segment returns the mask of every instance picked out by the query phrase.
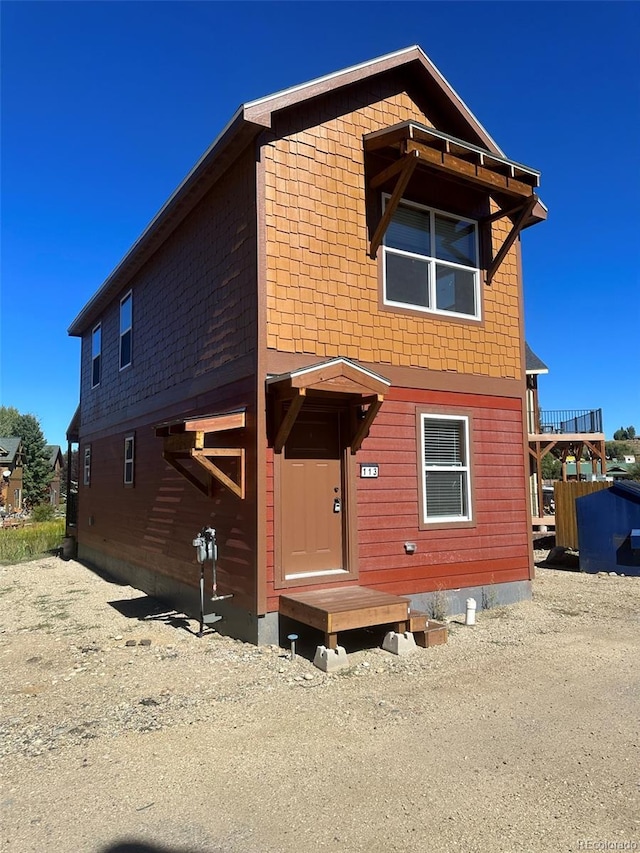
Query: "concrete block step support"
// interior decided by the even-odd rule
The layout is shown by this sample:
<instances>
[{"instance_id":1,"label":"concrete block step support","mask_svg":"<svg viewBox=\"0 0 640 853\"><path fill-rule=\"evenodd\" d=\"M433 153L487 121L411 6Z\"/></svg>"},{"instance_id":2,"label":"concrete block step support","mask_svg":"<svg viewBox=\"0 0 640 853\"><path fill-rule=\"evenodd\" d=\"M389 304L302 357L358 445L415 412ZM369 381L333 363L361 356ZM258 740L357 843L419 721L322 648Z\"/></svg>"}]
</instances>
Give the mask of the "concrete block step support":
<instances>
[{"instance_id":1,"label":"concrete block step support","mask_svg":"<svg viewBox=\"0 0 640 853\"><path fill-rule=\"evenodd\" d=\"M313 664L318 668L324 672L331 673L349 666L348 656L344 647L338 645L334 650L323 645L319 645L314 656Z\"/></svg>"}]
</instances>

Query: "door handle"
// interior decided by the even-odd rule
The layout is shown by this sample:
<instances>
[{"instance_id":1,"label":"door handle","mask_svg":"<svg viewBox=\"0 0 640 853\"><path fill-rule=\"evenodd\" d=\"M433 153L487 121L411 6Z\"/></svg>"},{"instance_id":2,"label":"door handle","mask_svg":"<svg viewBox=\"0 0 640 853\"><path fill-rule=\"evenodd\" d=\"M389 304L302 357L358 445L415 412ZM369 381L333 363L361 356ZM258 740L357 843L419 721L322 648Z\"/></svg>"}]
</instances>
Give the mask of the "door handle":
<instances>
[{"instance_id":1,"label":"door handle","mask_svg":"<svg viewBox=\"0 0 640 853\"><path fill-rule=\"evenodd\" d=\"M341 511L341 499L337 497L338 498L334 498L333 507L333 512L336 513L340 513Z\"/></svg>"}]
</instances>

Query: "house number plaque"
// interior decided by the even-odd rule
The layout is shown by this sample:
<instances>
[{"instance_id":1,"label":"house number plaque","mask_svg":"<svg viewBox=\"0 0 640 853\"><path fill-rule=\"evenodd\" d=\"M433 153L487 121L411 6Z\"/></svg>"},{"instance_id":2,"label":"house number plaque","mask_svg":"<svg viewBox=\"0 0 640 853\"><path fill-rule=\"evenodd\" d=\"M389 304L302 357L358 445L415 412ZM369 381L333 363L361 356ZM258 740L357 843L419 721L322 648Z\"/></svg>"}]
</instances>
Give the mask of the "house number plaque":
<instances>
[{"instance_id":1,"label":"house number plaque","mask_svg":"<svg viewBox=\"0 0 640 853\"><path fill-rule=\"evenodd\" d=\"M360 478L378 478L379 472L379 466L376 464L369 463L365 464L360 464Z\"/></svg>"}]
</instances>

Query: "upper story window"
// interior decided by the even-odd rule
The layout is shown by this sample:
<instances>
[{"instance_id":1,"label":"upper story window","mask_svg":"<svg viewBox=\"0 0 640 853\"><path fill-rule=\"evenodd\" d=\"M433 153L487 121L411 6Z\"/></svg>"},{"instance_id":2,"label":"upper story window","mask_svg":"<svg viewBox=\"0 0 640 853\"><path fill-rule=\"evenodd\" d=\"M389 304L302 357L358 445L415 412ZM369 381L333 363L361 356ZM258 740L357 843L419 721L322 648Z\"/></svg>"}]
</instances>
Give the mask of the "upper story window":
<instances>
[{"instance_id":1,"label":"upper story window","mask_svg":"<svg viewBox=\"0 0 640 853\"><path fill-rule=\"evenodd\" d=\"M469 418L465 416L421 413L420 417L422 460L422 493L423 522L428 523L470 521L472 517L470 479L469 450Z\"/></svg>"},{"instance_id":2,"label":"upper story window","mask_svg":"<svg viewBox=\"0 0 640 853\"><path fill-rule=\"evenodd\" d=\"M124 441L124 485L133 485L134 481L134 463L135 439L133 435L126 437Z\"/></svg>"},{"instance_id":3,"label":"upper story window","mask_svg":"<svg viewBox=\"0 0 640 853\"><path fill-rule=\"evenodd\" d=\"M101 324L99 323L92 329L92 388L96 387L100 384L101 378Z\"/></svg>"},{"instance_id":4,"label":"upper story window","mask_svg":"<svg viewBox=\"0 0 640 853\"><path fill-rule=\"evenodd\" d=\"M480 287L478 233L476 222L402 200L395 213L384 237L384 304L441 314L480 319Z\"/></svg>"},{"instance_id":5,"label":"upper story window","mask_svg":"<svg viewBox=\"0 0 640 853\"><path fill-rule=\"evenodd\" d=\"M131 365L132 361L132 294L130 290L120 301L120 335L119 358L119 368L122 369Z\"/></svg>"}]
</instances>

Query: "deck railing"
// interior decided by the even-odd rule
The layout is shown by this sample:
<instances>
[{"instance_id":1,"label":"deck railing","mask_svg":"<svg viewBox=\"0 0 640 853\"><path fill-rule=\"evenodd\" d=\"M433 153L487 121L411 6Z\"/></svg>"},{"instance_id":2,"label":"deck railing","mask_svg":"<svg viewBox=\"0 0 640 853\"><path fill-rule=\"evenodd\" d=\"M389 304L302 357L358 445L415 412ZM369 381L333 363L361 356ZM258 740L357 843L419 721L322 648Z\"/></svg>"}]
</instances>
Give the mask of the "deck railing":
<instances>
[{"instance_id":1,"label":"deck railing","mask_svg":"<svg viewBox=\"0 0 640 853\"><path fill-rule=\"evenodd\" d=\"M571 433L603 433L602 422L602 410L544 410L540 409L540 433L566 434Z\"/></svg>"}]
</instances>

